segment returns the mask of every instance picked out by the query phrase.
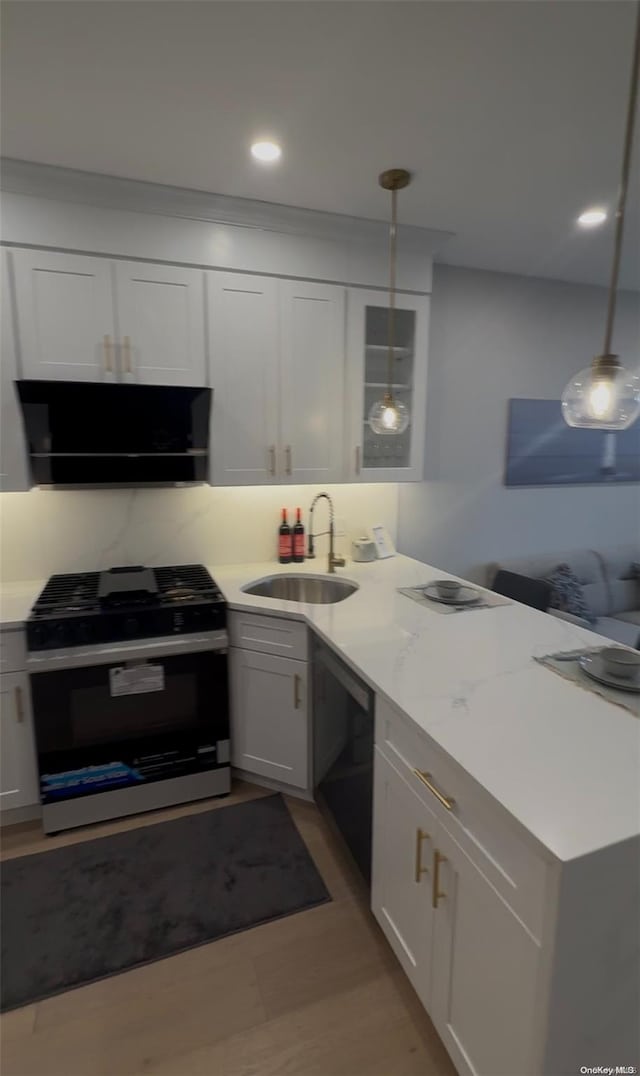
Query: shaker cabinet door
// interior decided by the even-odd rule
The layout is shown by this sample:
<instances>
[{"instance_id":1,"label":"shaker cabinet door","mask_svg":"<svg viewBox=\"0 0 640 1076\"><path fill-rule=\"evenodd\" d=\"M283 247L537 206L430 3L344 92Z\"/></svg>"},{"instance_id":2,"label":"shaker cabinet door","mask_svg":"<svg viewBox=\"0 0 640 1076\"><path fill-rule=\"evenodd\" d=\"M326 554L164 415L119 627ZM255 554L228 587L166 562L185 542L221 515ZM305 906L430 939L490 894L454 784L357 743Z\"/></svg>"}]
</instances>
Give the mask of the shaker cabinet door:
<instances>
[{"instance_id":1,"label":"shaker cabinet door","mask_svg":"<svg viewBox=\"0 0 640 1076\"><path fill-rule=\"evenodd\" d=\"M213 484L232 485L270 484L278 481L284 465L278 442L279 419L278 410L279 374L277 298L277 283L274 279L241 274L211 272L207 275L211 377L213 393L211 439Z\"/></svg>"},{"instance_id":2,"label":"shaker cabinet door","mask_svg":"<svg viewBox=\"0 0 640 1076\"><path fill-rule=\"evenodd\" d=\"M343 476L344 360L344 289L337 286L283 280L281 286L282 364L281 379L281 438L284 457L284 480L301 483L341 481Z\"/></svg>"},{"instance_id":3,"label":"shaker cabinet door","mask_svg":"<svg viewBox=\"0 0 640 1076\"><path fill-rule=\"evenodd\" d=\"M477 1076L510 1076L531 1073L539 950L539 946L513 912L444 827L440 826L436 842L439 858L437 908L434 913L434 932L431 1017L450 1054L459 1073Z\"/></svg>"},{"instance_id":4,"label":"shaker cabinet door","mask_svg":"<svg viewBox=\"0 0 640 1076\"><path fill-rule=\"evenodd\" d=\"M0 254L0 297L1 303L0 328L0 492L27 491L30 486L27 445L15 382L17 374L14 328L11 311L8 264L9 253L3 250Z\"/></svg>"},{"instance_id":5,"label":"shaker cabinet door","mask_svg":"<svg viewBox=\"0 0 640 1076\"><path fill-rule=\"evenodd\" d=\"M230 649L231 687L231 729L232 763L237 768L303 789L308 789L308 742L307 663L299 661L235 648Z\"/></svg>"},{"instance_id":6,"label":"shaker cabinet door","mask_svg":"<svg viewBox=\"0 0 640 1076\"><path fill-rule=\"evenodd\" d=\"M110 262L106 259L34 250L14 250L12 254L15 276L18 340L23 377L45 380L102 381L114 380L116 376L113 299Z\"/></svg>"},{"instance_id":7,"label":"shaker cabinet door","mask_svg":"<svg viewBox=\"0 0 640 1076\"><path fill-rule=\"evenodd\" d=\"M124 380L153 385L178 385L198 387L207 384L205 355L204 276L201 270L175 266L119 261L116 265L116 286L119 333L118 360L120 375Z\"/></svg>"},{"instance_id":8,"label":"shaker cabinet door","mask_svg":"<svg viewBox=\"0 0 640 1076\"><path fill-rule=\"evenodd\" d=\"M0 692L0 810L34 805L39 802L39 787L33 731L29 679L25 673L3 674Z\"/></svg>"},{"instance_id":9,"label":"shaker cabinet door","mask_svg":"<svg viewBox=\"0 0 640 1076\"><path fill-rule=\"evenodd\" d=\"M372 910L397 957L425 1007L430 1008L431 969L433 922L432 897L432 859L437 827L436 816L416 795L376 746L374 766L374 806L372 884Z\"/></svg>"}]
</instances>

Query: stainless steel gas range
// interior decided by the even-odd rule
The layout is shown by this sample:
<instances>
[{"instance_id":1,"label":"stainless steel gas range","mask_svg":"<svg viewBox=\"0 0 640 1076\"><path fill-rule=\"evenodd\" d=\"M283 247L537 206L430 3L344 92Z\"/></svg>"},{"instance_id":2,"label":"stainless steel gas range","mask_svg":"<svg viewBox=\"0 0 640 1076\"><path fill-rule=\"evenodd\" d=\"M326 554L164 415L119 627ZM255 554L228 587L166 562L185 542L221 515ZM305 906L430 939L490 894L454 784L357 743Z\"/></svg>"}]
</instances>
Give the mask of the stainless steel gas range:
<instances>
[{"instance_id":1,"label":"stainless steel gas range","mask_svg":"<svg viewBox=\"0 0 640 1076\"><path fill-rule=\"evenodd\" d=\"M44 829L47 833L123 815L230 792L226 606L222 595L203 565L152 568L124 567L103 571L51 577L33 607L27 623L27 645Z\"/></svg>"}]
</instances>

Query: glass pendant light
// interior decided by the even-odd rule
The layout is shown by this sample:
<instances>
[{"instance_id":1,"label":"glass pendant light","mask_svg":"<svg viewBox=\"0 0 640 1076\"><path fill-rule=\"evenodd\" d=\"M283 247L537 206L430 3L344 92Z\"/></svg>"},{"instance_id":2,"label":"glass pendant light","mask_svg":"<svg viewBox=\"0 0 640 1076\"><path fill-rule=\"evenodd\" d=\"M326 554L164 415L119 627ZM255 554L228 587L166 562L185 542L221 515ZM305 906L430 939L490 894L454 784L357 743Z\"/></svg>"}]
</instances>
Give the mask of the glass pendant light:
<instances>
[{"instance_id":1,"label":"glass pendant light","mask_svg":"<svg viewBox=\"0 0 640 1076\"><path fill-rule=\"evenodd\" d=\"M625 135L621 181L617 208L614 247L603 352L595 357L590 366L578 373L566 387L562 395L562 411L566 423L572 427L620 430L628 428L640 414L640 376L624 368L617 355L611 353L619 271L635 118L640 60L640 5L638 11Z\"/></svg>"},{"instance_id":2,"label":"glass pendant light","mask_svg":"<svg viewBox=\"0 0 640 1076\"><path fill-rule=\"evenodd\" d=\"M406 187L410 181L410 173L403 169L390 169L379 175L379 184L383 189L391 191L392 206L389 248L390 252L389 283L387 387L382 399L375 402L369 411L368 422L373 433L381 435L399 435L407 429L409 422L409 411L403 402L394 398L393 391L395 308L396 268L397 200L397 191Z\"/></svg>"}]
</instances>

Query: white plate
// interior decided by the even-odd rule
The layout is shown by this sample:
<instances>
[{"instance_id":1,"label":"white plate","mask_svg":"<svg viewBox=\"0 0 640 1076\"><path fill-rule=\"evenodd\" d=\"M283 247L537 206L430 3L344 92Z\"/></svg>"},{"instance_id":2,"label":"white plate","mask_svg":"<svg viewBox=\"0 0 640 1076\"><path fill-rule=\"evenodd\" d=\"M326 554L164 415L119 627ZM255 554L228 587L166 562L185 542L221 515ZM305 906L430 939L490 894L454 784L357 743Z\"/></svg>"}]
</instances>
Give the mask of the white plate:
<instances>
[{"instance_id":1,"label":"white plate","mask_svg":"<svg viewBox=\"0 0 640 1076\"><path fill-rule=\"evenodd\" d=\"M591 678L605 685L621 690L633 693L640 693L640 680L637 679L623 678L613 675L605 671L600 653L583 655L579 658L578 662L582 670Z\"/></svg>"},{"instance_id":2,"label":"white plate","mask_svg":"<svg viewBox=\"0 0 640 1076\"><path fill-rule=\"evenodd\" d=\"M423 589L424 594L430 599L448 605L464 605L473 604L479 600L481 596L479 592L470 587L461 586L455 597L443 597L438 594L435 583L429 583Z\"/></svg>"}]
</instances>

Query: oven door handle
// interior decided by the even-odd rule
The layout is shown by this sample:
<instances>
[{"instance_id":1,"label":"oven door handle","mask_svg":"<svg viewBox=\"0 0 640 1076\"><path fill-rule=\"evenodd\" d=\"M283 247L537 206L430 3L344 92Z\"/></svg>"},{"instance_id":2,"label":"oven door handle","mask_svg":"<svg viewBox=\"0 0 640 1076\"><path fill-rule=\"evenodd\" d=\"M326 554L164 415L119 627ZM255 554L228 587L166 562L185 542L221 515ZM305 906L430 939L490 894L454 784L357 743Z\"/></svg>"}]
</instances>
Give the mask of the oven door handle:
<instances>
[{"instance_id":1,"label":"oven door handle","mask_svg":"<svg viewBox=\"0 0 640 1076\"><path fill-rule=\"evenodd\" d=\"M80 647L69 647L46 651L30 652L27 658L27 671L32 674L100 665L112 664L207 651L225 652L228 646L228 636L226 630L172 636L161 637L151 640L134 640Z\"/></svg>"}]
</instances>

